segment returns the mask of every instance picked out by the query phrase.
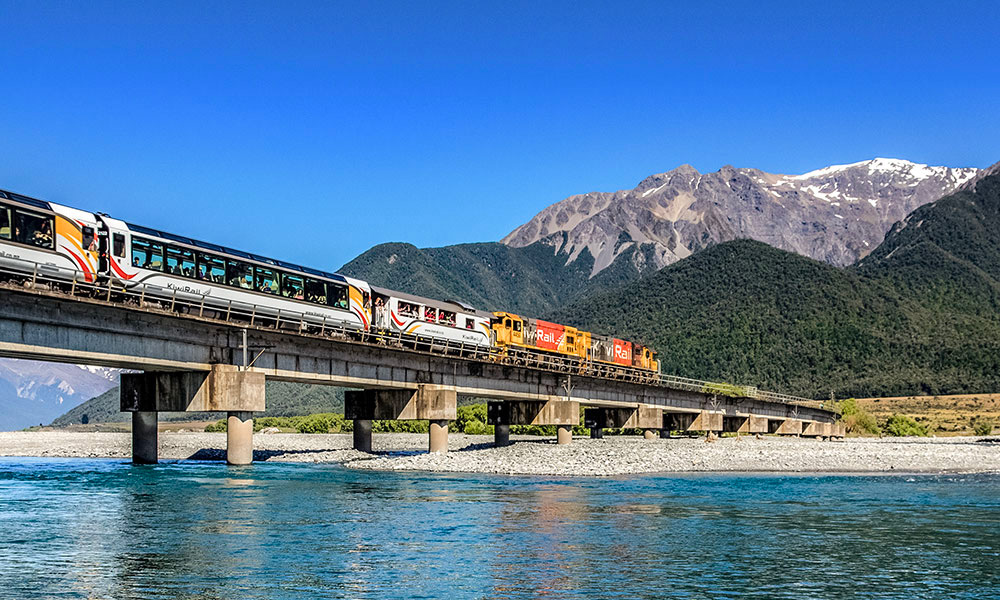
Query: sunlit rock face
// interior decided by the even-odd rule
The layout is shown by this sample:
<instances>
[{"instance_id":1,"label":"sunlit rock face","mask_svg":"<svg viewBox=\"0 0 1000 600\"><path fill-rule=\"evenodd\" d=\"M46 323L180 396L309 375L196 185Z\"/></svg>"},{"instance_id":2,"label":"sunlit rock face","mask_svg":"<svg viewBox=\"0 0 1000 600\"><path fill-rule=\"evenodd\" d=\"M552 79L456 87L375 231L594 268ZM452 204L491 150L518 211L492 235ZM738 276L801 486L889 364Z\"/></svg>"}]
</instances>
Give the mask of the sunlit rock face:
<instances>
[{"instance_id":1,"label":"sunlit rock face","mask_svg":"<svg viewBox=\"0 0 1000 600\"><path fill-rule=\"evenodd\" d=\"M521 247L543 240L574 259L586 248L596 258L592 275L611 265L622 252L630 252L640 271L662 268L710 245L746 237L839 266L851 264L877 247L893 224L918 207L951 193L978 175L980 169L928 166L903 160L878 158L852 164L831 166L800 175L770 174L757 169L725 167L713 173L701 174L688 164L644 179L634 189L611 193L597 192L572 196L548 207L501 240L507 245Z\"/></svg>"}]
</instances>

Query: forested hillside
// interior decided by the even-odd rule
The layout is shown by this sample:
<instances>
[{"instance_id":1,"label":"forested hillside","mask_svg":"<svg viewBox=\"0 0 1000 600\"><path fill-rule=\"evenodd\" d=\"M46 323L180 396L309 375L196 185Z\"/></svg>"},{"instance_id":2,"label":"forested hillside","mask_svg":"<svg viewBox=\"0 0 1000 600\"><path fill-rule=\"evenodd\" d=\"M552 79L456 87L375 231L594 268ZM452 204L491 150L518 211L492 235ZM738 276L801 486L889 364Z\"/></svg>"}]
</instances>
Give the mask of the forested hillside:
<instances>
[{"instance_id":1,"label":"forested hillside","mask_svg":"<svg viewBox=\"0 0 1000 600\"><path fill-rule=\"evenodd\" d=\"M642 266L653 265L642 256L646 250L633 248L621 254L616 262L595 277L589 278L595 261L586 249L574 260L567 265L568 256L556 247L542 242L517 248L490 242L421 249L406 243L389 243L375 246L342 267L340 273L363 279L375 285L437 299L460 300L484 310L504 310L531 315L538 315L571 301L587 292L614 287L639 278Z\"/></svg>"}]
</instances>

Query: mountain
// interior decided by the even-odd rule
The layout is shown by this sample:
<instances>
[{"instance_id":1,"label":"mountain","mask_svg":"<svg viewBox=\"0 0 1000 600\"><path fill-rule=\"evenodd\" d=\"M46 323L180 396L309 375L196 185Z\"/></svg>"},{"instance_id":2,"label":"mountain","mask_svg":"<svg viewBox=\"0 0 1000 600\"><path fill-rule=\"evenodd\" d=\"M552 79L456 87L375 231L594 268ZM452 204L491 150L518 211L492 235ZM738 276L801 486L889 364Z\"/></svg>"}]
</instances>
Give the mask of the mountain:
<instances>
[{"instance_id":1,"label":"mountain","mask_svg":"<svg viewBox=\"0 0 1000 600\"><path fill-rule=\"evenodd\" d=\"M49 421L81 403L116 386L120 370L97 367L88 367L66 364L0 358L0 430L15 430Z\"/></svg>"},{"instance_id":2,"label":"mountain","mask_svg":"<svg viewBox=\"0 0 1000 600\"><path fill-rule=\"evenodd\" d=\"M892 228L882 243L857 265L843 269L746 239L722 243L620 289L595 293L548 314L548 318L600 332L617 332L649 343L659 350L664 372L709 379L742 381L801 395L872 396L996 391L1000 381L1000 173L995 172L959 192L922 207Z\"/></svg>"},{"instance_id":3,"label":"mountain","mask_svg":"<svg viewBox=\"0 0 1000 600\"><path fill-rule=\"evenodd\" d=\"M652 271L680 260L716 243L748 238L842 267L853 263L876 247L892 225L918 207L954 191L977 175L978 169L927 166L902 160L878 158L857 163L831 166L800 175L777 175L755 169L726 166L714 173L702 174L688 165L646 178L633 189L611 193L597 192L572 196L548 207L501 240L511 247L526 247L543 240L560 249L572 263L586 250L594 259L591 275L611 266L622 253L637 249L652 262Z\"/></svg>"}]
</instances>

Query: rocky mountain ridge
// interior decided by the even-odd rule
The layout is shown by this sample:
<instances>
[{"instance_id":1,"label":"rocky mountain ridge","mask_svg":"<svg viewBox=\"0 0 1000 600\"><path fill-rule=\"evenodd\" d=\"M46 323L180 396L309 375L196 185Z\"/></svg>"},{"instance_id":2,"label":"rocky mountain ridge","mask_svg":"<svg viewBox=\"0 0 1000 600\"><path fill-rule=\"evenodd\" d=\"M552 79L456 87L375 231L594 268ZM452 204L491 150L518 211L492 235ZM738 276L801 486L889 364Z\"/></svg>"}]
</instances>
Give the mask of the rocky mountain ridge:
<instances>
[{"instance_id":1,"label":"rocky mountain ridge","mask_svg":"<svg viewBox=\"0 0 1000 600\"><path fill-rule=\"evenodd\" d=\"M518 248L543 241L573 262L585 248L594 258L591 276L610 266L622 253L631 252L634 259L645 262L636 266L642 273L664 267L709 246L745 237L838 266L851 265L879 245L891 226L918 207L953 192L979 175L980 169L929 166L903 160L878 158L856 163L826 167L800 175L771 174L757 169L726 166L716 172L703 174L688 165L643 179L634 189L611 193L597 192L572 196L548 207L502 239L502 243Z\"/></svg>"},{"instance_id":2,"label":"rocky mountain ridge","mask_svg":"<svg viewBox=\"0 0 1000 600\"><path fill-rule=\"evenodd\" d=\"M101 394L117 385L120 369L1 358L0 363L0 430L12 430L48 422L83 402Z\"/></svg>"}]
</instances>

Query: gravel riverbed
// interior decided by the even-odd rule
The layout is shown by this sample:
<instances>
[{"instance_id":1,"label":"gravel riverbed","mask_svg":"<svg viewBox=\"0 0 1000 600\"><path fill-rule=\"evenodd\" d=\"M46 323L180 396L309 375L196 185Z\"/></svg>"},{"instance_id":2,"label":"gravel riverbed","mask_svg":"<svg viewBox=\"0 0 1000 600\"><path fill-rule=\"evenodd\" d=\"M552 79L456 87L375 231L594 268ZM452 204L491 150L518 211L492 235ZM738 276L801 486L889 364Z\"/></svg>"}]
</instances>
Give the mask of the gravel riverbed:
<instances>
[{"instance_id":1,"label":"gravel riverbed","mask_svg":"<svg viewBox=\"0 0 1000 600\"><path fill-rule=\"evenodd\" d=\"M717 439L693 438L645 440L641 438L612 436L599 440L577 437L571 445L561 446L546 438L514 436L512 446L494 449L491 436L449 435L450 453L427 454L427 436L414 434L374 434L372 455L353 450L351 434L258 434L254 436L255 460L274 462L308 462L339 463L351 468L393 471L423 471L573 476L605 476L665 472L838 472L842 473L933 472L1000 472L1000 438L851 438L841 441L822 441L802 438L750 437ZM40 431L36 432L0 432L0 456L130 458L131 434L86 432ZM184 432L159 432L159 455L162 460L225 460L226 435L222 433Z\"/></svg>"}]
</instances>

